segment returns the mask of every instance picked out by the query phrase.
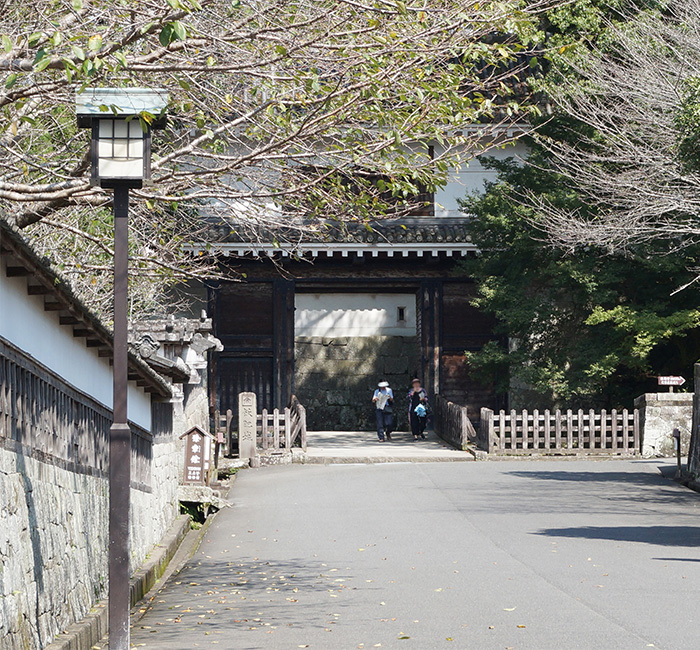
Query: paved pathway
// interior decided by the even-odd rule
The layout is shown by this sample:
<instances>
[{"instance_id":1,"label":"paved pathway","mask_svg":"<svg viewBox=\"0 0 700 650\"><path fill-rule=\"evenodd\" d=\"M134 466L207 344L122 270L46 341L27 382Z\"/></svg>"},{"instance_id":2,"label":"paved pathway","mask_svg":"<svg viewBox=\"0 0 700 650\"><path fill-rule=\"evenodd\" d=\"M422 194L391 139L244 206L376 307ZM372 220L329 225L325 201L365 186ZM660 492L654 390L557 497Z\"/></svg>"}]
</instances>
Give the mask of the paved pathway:
<instances>
[{"instance_id":1,"label":"paved pathway","mask_svg":"<svg viewBox=\"0 0 700 650\"><path fill-rule=\"evenodd\" d=\"M636 650L646 648L682 650L697 648L700 638L700 496L660 476L658 461L505 461L477 463L419 463L368 465L283 466L241 471L230 496L234 505L218 514L193 560L165 588L132 633L135 646L168 650L198 648L257 649L452 648L482 650Z\"/></svg>"},{"instance_id":2,"label":"paved pathway","mask_svg":"<svg viewBox=\"0 0 700 650\"><path fill-rule=\"evenodd\" d=\"M411 432L396 432L392 434L392 441L378 442L376 432L319 431L307 433L307 444L306 463L358 463L464 461L473 461L474 457L470 453L454 449L430 431L426 431L426 440L414 441Z\"/></svg>"}]
</instances>

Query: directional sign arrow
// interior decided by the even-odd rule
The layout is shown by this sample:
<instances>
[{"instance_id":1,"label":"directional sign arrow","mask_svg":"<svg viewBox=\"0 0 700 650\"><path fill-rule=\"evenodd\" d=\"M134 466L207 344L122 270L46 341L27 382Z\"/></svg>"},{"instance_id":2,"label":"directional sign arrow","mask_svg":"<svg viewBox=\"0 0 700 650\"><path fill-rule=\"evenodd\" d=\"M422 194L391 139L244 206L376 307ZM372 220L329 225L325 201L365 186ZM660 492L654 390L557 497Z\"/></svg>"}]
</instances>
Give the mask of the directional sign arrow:
<instances>
[{"instance_id":1,"label":"directional sign arrow","mask_svg":"<svg viewBox=\"0 0 700 650\"><path fill-rule=\"evenodd\" d=\"M686 381L684 377L678 376L657 376L658 381L658 385L663 386L682 386Z\"/></svg>"}]
</instances>

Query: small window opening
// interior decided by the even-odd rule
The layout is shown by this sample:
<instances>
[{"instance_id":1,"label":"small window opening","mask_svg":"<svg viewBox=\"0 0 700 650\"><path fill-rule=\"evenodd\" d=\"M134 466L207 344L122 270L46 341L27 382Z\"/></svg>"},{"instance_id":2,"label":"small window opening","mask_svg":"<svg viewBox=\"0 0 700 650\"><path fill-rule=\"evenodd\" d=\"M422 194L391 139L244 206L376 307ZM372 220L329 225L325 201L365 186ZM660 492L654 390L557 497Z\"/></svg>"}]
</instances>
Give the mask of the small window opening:
<instances>
[{"instance_id":1,"label":"small window opening","mask_svg":"<svg viewBox=\"0 0 700 650\"><path fill-rule=\"evenodd\" d=\"M406 320L406 308L402 306L398 306L400 307L397 307L397 321L400 323L404 323Z\"/></svg>"}]
</instances>

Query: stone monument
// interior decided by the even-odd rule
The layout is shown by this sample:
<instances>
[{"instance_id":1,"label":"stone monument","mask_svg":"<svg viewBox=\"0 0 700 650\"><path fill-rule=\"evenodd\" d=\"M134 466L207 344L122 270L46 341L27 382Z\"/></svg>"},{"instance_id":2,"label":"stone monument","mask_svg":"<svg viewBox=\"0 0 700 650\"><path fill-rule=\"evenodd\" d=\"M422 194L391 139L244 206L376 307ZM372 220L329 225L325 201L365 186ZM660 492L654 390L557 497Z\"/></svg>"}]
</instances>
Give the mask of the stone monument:
<instances>
[{"instance_id":1,"label":"stone monument","mask_svg":"<svg viewBox=\"0 0 700 650\"><path fill-rule=\"evenodd\" d=\"M239 459L255 459L257 455L256 441L257 421L256 394L249 392L244 392L239 394L238 399L238 415Z\"/></svg>"}]
</instances>

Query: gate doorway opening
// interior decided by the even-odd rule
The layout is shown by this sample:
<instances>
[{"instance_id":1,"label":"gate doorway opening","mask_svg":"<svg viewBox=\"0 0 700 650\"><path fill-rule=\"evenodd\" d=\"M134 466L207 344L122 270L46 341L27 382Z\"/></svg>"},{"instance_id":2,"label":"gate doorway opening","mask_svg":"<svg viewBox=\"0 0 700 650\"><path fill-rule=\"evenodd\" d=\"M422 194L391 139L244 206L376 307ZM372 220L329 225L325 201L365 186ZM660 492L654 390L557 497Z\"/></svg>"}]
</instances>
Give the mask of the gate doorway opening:
<instances>
[{"instance_id":1,"label":"gate doorway opening","mask_svg":"<svg viewBox=\"0 0 700 650\"><path fill-rule=\"evenodd\" d=\"M313 292L296 294L294 327L295 391L307 408L308 425L311 430L355 431L372 430L375 426L371 397L379 381L388 381L394 392L396 429L405 428L407 424L404 403L404 397L412 377L418 375L420 364L416 292L390 292L374 290L370 292Z\"/></svg>"}]
</instances>

